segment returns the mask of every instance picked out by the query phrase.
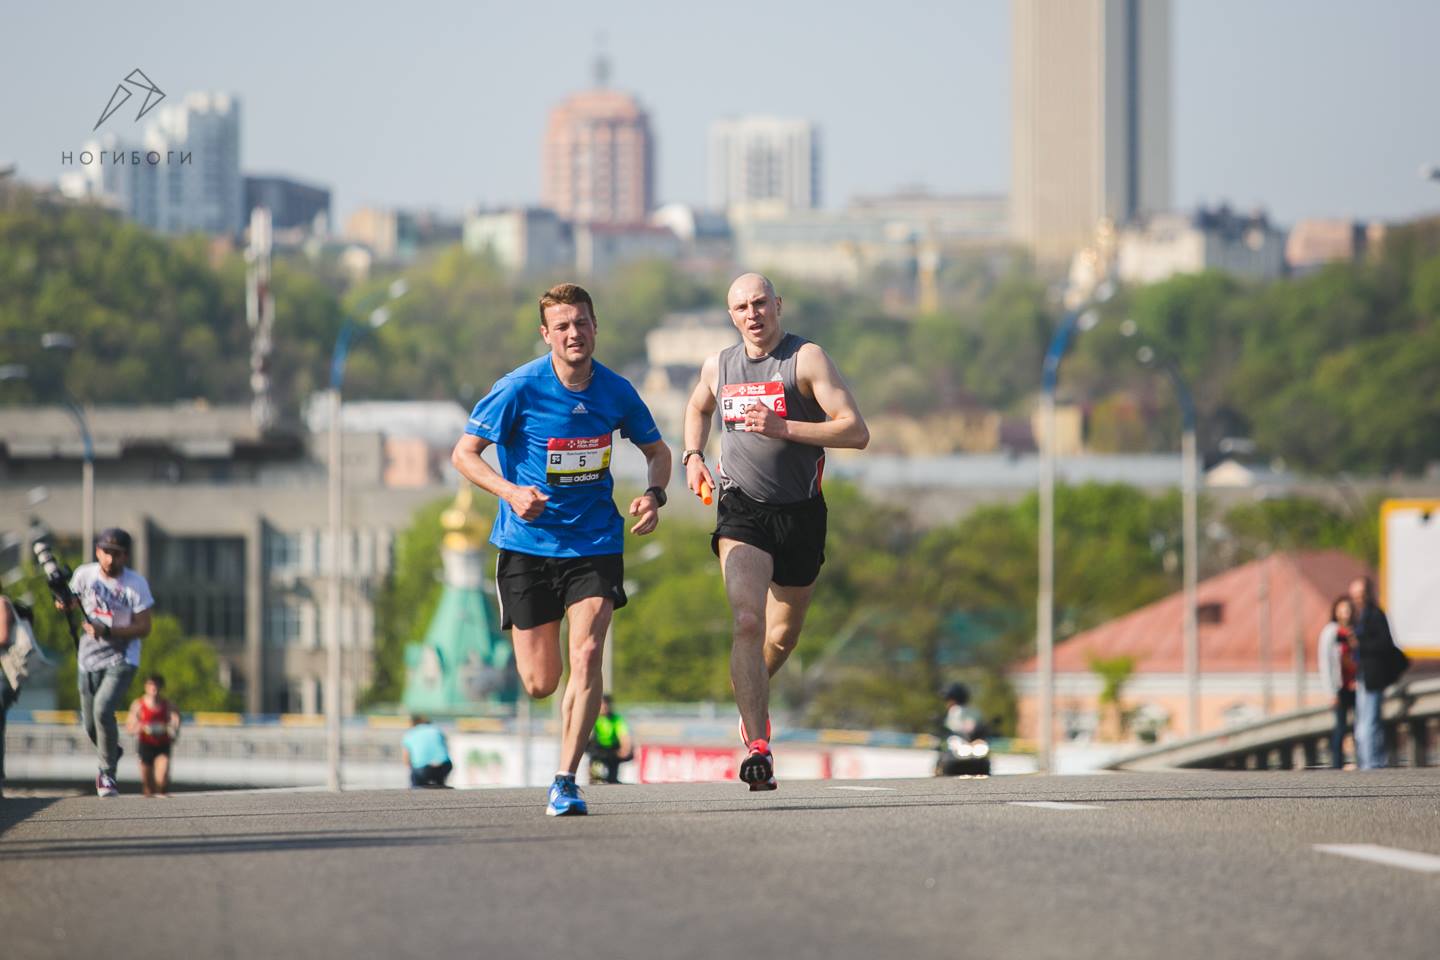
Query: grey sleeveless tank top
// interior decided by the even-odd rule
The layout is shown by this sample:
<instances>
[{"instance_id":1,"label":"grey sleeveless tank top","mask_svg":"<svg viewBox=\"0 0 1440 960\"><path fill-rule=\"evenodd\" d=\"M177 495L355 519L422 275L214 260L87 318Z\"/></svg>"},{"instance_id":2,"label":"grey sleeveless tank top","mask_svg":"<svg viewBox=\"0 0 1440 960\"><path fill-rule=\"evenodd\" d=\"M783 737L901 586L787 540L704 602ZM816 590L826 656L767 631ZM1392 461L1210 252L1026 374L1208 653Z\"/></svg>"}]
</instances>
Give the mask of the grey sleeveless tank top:
<instances>
[{"instance_id":1,"label":"grey sleeveless tank top","mask_svg":"<svg viewBox=\"0 0 1440 960\"><path fill-rule=\"evenodd\" d=\"M810 499L820 494L825 455L823 448L765 436L736 429L743 422L746 411L756 402L765 404L790 421L823 422L829 419L816 401L803 395L798 387L796 373L798 352L808 341L794 334L786 334L771 353L755 360L746 354L743 342L719 353L717 395L723 430L717 476L722 490L736 488L757 501L774 504L788 504Z\"/></svg>"}]
</instances>

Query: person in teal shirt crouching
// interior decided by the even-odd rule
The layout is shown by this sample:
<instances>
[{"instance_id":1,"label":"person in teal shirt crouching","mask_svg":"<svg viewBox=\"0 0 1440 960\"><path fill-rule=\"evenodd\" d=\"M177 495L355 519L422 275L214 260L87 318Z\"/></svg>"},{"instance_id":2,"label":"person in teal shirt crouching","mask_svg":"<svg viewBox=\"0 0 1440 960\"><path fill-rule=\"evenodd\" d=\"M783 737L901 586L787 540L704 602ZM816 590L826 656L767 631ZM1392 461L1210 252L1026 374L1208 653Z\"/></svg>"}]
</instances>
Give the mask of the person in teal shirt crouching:
<instances>
[{"instance_id":1,"label":"person in teal shirt crouching","mask_svg":"<svg viewBox=\"0 0 1440 960\"><path fill-rule=\"evenodd\" d=\"M425 787L443 788L453 768L444 733L424 716L411 716L411 727L402 740L405 760L410 769L411 786L416 788Z\"/></svg>"}]
</instances>

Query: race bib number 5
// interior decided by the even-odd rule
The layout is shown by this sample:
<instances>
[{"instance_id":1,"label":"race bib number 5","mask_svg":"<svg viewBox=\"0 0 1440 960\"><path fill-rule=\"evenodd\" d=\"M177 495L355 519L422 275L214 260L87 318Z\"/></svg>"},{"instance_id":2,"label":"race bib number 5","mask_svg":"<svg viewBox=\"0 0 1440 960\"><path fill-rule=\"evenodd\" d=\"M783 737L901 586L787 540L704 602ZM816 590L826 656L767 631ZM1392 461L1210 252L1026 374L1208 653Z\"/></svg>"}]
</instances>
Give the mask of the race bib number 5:
<instances>
[{"instance_id":1,"label":"race bib number 5","mask_svg":"<svg viewBox=\"0 0 1440 960\"><path fill-rule=\"evenodd\" d=\"M550 438L547 443L547 457L546 482L553 486L570 486L600 482L608 475L611 452L611 436L606 435L597 437L575 438Z\"/></svg>"},{"instance_id":2,"label":"race bib number 5","mask_svg":"<svg viewBox=\"0 0 1440 960\"><path fill-rule=\"evenodd\" d=\"M733 430L744 421L746 412L757 404L764 404L782 418L787 416L783 381L767 381L769 382L724 384L721 388L720 407L726 429Z\"/></svg>"}]
</instances>

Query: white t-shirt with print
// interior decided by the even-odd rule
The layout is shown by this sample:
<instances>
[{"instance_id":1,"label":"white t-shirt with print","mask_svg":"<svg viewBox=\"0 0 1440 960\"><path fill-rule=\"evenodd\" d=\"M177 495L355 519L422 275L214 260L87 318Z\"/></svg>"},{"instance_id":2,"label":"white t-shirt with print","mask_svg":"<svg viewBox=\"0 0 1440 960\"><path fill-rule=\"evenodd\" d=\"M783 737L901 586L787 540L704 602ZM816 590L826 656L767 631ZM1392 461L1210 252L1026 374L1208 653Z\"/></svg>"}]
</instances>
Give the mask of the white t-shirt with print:
<instances>
[{"instance_id":1,"label":"white t-shirt with print","mask_svg":"<svg viewBox=\"0 0 1440 960\"><path fill-rule=\"evenodd\" d=\"M79 600L86 616L116 628L130 625L135 615L152 607L154 600L147 582L140 574L127 567L117 579L104 576L97 561L79 566L71 577L70 588ZM138 667L140 663L141 643L139 638L131 639L123 649L82 632L78 654L78 667L84 671L97 671L126 662Z\"/></svg>"}]
</instances>

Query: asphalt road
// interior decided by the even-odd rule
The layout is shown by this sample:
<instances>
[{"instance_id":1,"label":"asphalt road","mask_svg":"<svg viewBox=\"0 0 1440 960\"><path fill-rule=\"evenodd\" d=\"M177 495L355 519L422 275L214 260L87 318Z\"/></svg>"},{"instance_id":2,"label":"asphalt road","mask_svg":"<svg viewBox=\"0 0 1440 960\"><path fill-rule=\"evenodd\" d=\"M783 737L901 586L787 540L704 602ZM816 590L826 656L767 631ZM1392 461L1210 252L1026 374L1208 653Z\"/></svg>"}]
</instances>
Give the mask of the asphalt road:
<instances>
[{"instance_id":1,"label":"asphalt road","mask_svg":"<svg viewBox=\"0 0 1440 960\"><path fill-rule=\"evenodd\" d=\"M74 798L0 800L0 954L6 958L329 957L633 958L847 957L1200 958L1433 958L1440 954L1440 769L1371 772L1193 773L951 780L783 783L778 793L752 794L736 784L591 787L589 818L547 819L539 790L194 794L167 800ZM1371 861L1316 849L1339 844L1384 847Z\"/></svg>"}]
</instances>

